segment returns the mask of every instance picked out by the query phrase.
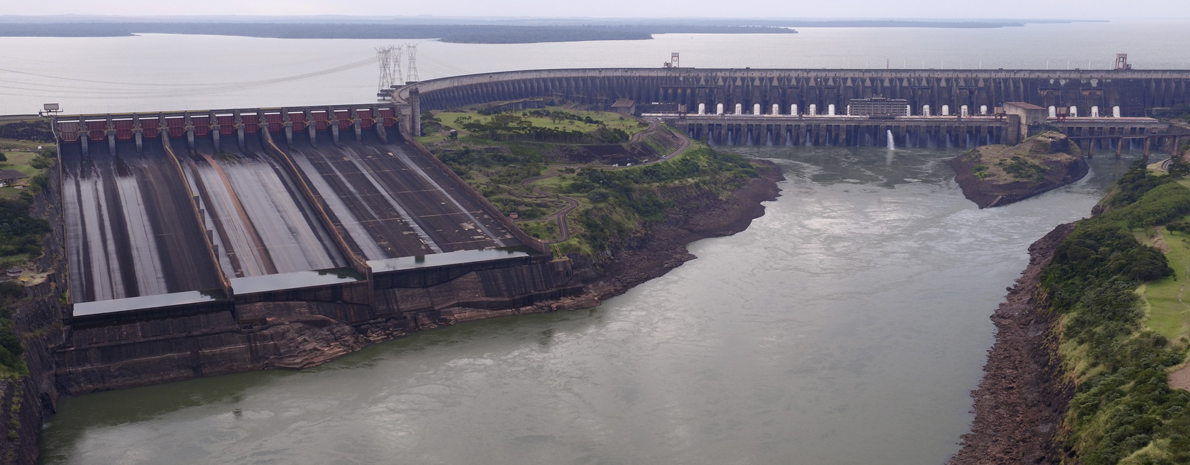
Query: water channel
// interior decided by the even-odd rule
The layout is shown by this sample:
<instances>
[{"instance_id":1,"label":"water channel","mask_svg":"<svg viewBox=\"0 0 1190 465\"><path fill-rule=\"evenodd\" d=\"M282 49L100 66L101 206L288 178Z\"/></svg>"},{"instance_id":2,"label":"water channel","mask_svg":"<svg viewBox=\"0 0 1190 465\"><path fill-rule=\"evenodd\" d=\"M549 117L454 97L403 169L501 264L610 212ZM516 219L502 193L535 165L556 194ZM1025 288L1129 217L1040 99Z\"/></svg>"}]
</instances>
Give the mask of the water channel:
<instances>
[{"instance_id":1,"label":"water channel","mask_svg":"<svg viewBox=\"0 0 1190 465\"><path fill-rule=\"evenodd\" d=\"M730 237L700 241L689 247L698 258L595 309L467 323L382 344L311 370L257 372L68 398L44 427L43 450L46 464L238 463L349 464L569 463L582 464L673 463L941 463L954 452L971 419L969 391L976 386L994 330L988 317L1027 262L1026 247L1057 224L1083 217L1131 159L1096 158L1089 179L1005 208L980 210L963 198L943 161L959 152L943 150L830 147L738 148L742 154L775 160L787 173L782 194L748 230Z\"/></svg>"}]
</instances>

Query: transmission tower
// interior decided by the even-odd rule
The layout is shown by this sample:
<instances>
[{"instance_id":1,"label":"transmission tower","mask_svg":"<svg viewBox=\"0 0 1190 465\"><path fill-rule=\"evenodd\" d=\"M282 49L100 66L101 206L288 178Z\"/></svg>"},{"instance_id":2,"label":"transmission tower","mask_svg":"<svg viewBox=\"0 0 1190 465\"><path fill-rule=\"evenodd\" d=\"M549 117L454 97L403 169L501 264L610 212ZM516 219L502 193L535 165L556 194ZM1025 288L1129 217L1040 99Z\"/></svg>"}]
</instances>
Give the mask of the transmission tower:
<instances>
[{"instance_id":1,"label":"transmission tower","mask_svg":"<svg viewBox=\"0 0 1190 465\"><path fill-rule=\"evenodd\" d=\"M392 72L393 68L394 46L388 46L386 47L380 47L376 48L378 62L380 70L380 74L378 86L378 93L383 92L395 83L395 79Z\"/></svg>"},{"instance_id":2,"label":"transmission tower","mask_svg":"<svg viewBox=\"0 0 1190 465\"><path fill-rule=\"evenodd\" d=\"M394 80L393 85L400 85L404 83L403 76L402 65L401 63L404 46L390 46L390 48L394 49L393 55L392 68Z\"/></svg>"},{"instance_id":3,"label":"transmission tower","mask_svg":"<svg viewBox=\"0 0 1190 465\"><path fill-rule=\"evenodd\" d=\"M419 81L416 60L417 43L412 44L406 44L405 48L408 50L409 60L409 64L408 75L406 81L409 82L415 82Z\"/></svg>"}]
</instances>

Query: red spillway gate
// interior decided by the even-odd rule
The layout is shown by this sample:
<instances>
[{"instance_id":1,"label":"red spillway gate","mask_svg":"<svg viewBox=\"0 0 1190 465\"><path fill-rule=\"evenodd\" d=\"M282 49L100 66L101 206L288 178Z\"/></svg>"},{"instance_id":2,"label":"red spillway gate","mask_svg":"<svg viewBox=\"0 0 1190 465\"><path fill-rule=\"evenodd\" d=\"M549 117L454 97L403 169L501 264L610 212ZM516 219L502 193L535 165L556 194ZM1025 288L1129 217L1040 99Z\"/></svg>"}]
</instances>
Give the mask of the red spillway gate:
<instances>
[{"instance_id":1,"label":"red spillway gate","mask_svg":"<svg viewBox=\"0 0 1190 465\"><path fill-rule=\"evenodd\" d=\"M289 114L291 122L292 122L294 131L302 131L306 129L307 125L305 115L303 112L290 112Z\"/></svg>"},{"instance_id":2,"label":"red spillway gate","mask_svg":"<svg viewBox=\"0 0 1190 465\"><path fill-rule=\"evenodd\" d=\"M58 132L63 141L68 142L76 142L79 138L79 126L78 122L72 121L62 121L58 123Z\"/></svg>"},{"instance_id":3,"label":"red spillway gate","mask_svg":"<svg viewBox=\"0 0 1190 465\"><path fill-rule=\"evenodd\" d=\"M315 122L315 129L318 131L323 131L329 129L329 115L325 112L313 112L312 115Z\"/></svg>"},{"instance_id":4,"label":"red spillway gate","mask_svg":"<svg viewBox=\"0 0 1190 465\"><path fill-rule=\"evenodd\" d=\"M133 120L117 120L113 122L116 130L116 139L122 141L127 141L133 138Z\"/></svg>"},{"instance_id":5,"label":"red spillway gate","mask_svg":"<svg viewBox=\"0 0 1190 465\"><path fill-rule=\"evenodd\" d=\"M350 112L347 110L334 110L334 118L338 121L338 125L340 130L344 130L350 128L352 122L350 116Z\"/></svg>"},{"instance_id":6,"label":"red spillway gate","mask_svg":"<svg viewBox=\"0 0 1190 465\"><path fill-rule=\"evenodd\" d=\"M86 124L88 138L92 141L98 141L106 139L106 129L107 125L106 121L87 121Z\"/></svg>"},{"instance_id":7,"label":"red spillway gate","mask_svg":"<svg viewBox=\"0 0 1190 465\"><path fill-rule=\"evenodd\" d=\"M388 128L393 126L396 124L396 120L393 109L389 108L381 108L379 112L383 122L382 123L384 127Z\"/></svg>"},{"instance_id":8,"label":"red spillway gate","mask_svg":"<svg viewBox=\"0 0 1190 465\"><path fill-rule=\"evenodd\" d=\"M216 115L217 123L219 128L220 134L225 136L235 134L235 119L233 115Z\"/></svg>"},{"instance_id":9,"label":"red spillway gate","mask_svg":"<svg viewBox=\"0 0 1190 465\"><path fill-rule=\"evenodd\" d=\"M194 133L196 137L202 137L210 134L211 124L209 116L192 116L191 121L194 128Z\"/></svg>"},{"instance_id":10,"label":"red spillway gate","mask_svg":"<svg viewBox=\"0 0 1190 465\"><path fill-rule=\"evenodd\" d=\"M174 117L172 118L165 118L165 122L170 138L182 137L185 133L185 120L181 117Z\"/></svg>"},{"instance_id":11,"label":"red spillway gate","mask_svg":"<svg viewBox=\"0 0 1190 465\"><path fill-rule=\"evenodd\" d=\"M242 114L241 116L244 126L245 134L257 134L259 127L259 116L256 114Z\"/></svg>"},{"instance_id":12,"label":"red spillway gate","mask_svg":"<svg viewBox=\"0 0 1190 465\"><path fill-rule=\"evenodd\" d=\"M375 123L375 120L372 113L372 110L368 109L363 110L358 110L357 113L360 119L363 129L368 129L372 128Z\"/></svg>"},{"instance_id":13,"label":"red spillway gate","mask_svg":"<svg viewBox=\"0 0 1190 465\"><path fill-rule=\"evenodd\" d=\"M281 113L266 113L264 116L267 123L267 128L270 133L279 133L283 131L284 125L282 121L283 118Z\"/></svg>"},{"instance_id":14,"label":"red spillway gate","mask_svg":"<svg viewBox=\"0 0 1190 465\"><path fill-rule=\"evenodd\" d=\"M160 119L154 118L150 119L141 119L142 134L143 138L150 139L155 139L159 137L159 134L161 123Z\"/></svg>"}]
</instances>

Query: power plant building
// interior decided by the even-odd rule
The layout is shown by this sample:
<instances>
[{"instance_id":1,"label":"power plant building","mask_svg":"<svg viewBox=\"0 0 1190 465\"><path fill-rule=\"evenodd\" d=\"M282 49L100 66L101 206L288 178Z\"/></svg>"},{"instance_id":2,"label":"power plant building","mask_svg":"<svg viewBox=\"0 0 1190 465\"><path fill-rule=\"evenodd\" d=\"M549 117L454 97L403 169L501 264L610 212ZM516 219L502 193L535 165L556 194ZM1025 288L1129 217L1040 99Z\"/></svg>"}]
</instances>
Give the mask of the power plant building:
<instances>
[{"instance_id":1,"label":"power plant building","mask_svg":"<svg viewBox=\"0 0 1190 465\"><path fill-rule=\"evenodd\" d=\"M907 100L903 99L891 99L879 97L861 99L850 99L848 105L848 116L909 116L909 105Z\"/></svg>"}]
</instances>

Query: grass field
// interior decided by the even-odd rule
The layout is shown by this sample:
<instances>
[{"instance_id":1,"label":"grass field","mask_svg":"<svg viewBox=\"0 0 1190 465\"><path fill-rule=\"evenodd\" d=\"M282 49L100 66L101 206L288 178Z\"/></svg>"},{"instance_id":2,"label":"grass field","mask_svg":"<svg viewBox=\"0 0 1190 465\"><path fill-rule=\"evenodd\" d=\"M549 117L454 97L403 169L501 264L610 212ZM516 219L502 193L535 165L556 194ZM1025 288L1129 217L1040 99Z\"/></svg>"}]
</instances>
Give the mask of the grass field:
<instances>
[{"instance_id":1,"label":"grass field","mask_svg":"<svg viewBox=\"0 0 1190 465\"><path fill-rule=\"evenodd\" d=\"M1163 227L1139 233L1143 242L1163 250L1170 266L1175 272L1174 276L1141 286L1137 292L1141 294L1146 307L1147 318L1145 322L1147 326L1168 339L1175 340L1183 336L1190 337L1190 282L1186 273L1190 267L1190 235L1169 231Z\"/></svg>"},{"instance_id":2,"label":"grass field","mask_svg":"<svg viewBox=\"0 0 1190 465\"><path fill-rule=\"evenodd\" d=\"M544 109L553 112L563 112L600 121L609 129L620 129L631 135L647 129L648 125L640 123L638 120L615 113L598 111L586 111L551 106ZM598 125L572 120L554 121L548 117L521 116L523 119L531 121L534 126L557 129L576 130L582 132L589 132L598 129ZM456 112L450 111L435 112L436 117L447 127L462 130L462 124L455 121L462 117L470 117L474 121L484 121L491 117L482 115L475 111ZM517 116L528 113L533 110L507 113Z\"/></svg>"},{"instance_id":3,"label":"grass field","mask_svg":"<svg viewBox=\"0 0 1190 465\"><path fill-rule=\"evenodd\" d=\"M0 138L0 151L4 151L16 149L31 150L36 150L38 146L42 146L44 148L49 148L54 145L51 143L37 142L13 139L6 139Z\"/></svg>"}]
</instances>

